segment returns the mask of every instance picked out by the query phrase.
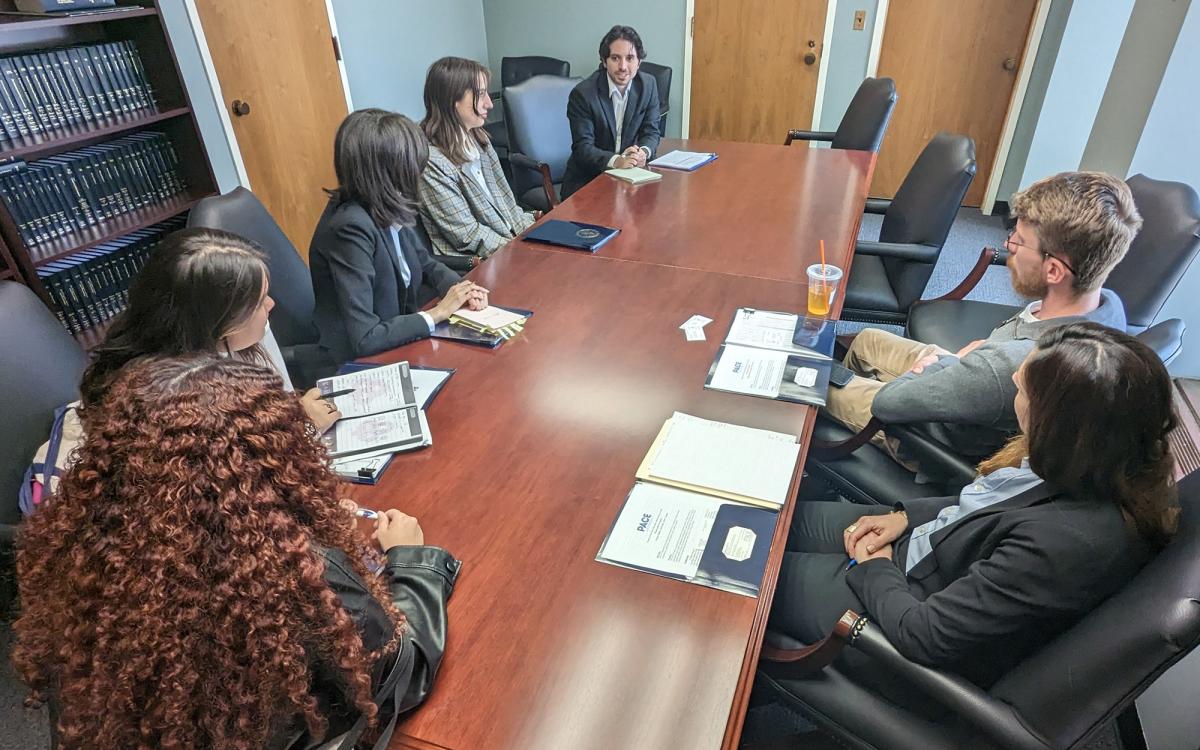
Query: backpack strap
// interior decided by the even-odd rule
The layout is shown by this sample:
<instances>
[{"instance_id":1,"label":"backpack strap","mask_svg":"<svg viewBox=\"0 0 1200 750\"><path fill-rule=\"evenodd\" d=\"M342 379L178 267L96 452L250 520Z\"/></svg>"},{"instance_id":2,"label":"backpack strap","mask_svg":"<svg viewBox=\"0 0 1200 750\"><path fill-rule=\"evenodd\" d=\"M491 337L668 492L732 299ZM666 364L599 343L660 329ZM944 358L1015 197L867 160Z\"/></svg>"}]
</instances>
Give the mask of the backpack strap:
<instances>
[{"instance_id":1,"label":"backpack strap","mask_svg":"<svg viewBox=\"0 0 1200 750\"><path fill-rule=\"evenodd\" d=\"M382 712L388 704L392 704L391 716L371 750L386 750L395 729L400 713L412 706L403 706L403 698L415 668L415 644L402 638L399 652L389 673L375 694L374 700ZM353 750L361 736L367 728L367 718L361 714L351 729L328 744L321 746L321 750Z\"/></svg>"},{"instance_id":2,"label":"backpack strap","mask_svg":"<svg viewBox=\"0 0 1200 750\"><path fill-rule=\"evenodd\" d=\"M20 508L25 516L31 515L36 509L39 502L50 494L51 481L52 477L60 477L61 473L58 463L58 457L61 447L66 413L73 408L73 404L64 404L55 410L45 458L42 463L30 463L23 476L18 497ZM40 497L35 497L33 486L37 473L42 475L43 490Z\"/></svg>"}]
</instances>

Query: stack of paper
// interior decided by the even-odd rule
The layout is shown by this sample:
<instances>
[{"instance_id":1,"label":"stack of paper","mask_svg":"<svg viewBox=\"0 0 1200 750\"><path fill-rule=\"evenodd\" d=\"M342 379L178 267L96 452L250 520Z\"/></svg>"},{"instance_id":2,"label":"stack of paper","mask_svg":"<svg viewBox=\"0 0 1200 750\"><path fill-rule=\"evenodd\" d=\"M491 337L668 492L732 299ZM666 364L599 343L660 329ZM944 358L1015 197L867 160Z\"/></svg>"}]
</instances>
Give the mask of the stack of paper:
<instances>
[{"instance_id":1,"label":"stack of paper","mask_svg":"<svg viewBox=\"0 0 1200 750\"><path fill-rule=\"evenodd\" d=\"M718 154L709 152L694 152L677 150L661 156L650 162L649 166L687 171L692 171L716 159Z\"/></svg>"},{"instance_id":2,"label":"stack of paper","mask_svg":"<svg viewBox=\"0 0 1200 750\"><path fill-rule=\"evenodd\" d=\"M385 467L392 454L432 445L432 438L423 406L450 373L445 371L421 372L422 396L418 397L412 371L407 362L363 370L319 380L316 387L324 394L346 392L330 399L343 416L321 437L334 461L334 471L353 479L371 479Z\"/></svg>"},{"instance_id":3,"label":"stack of paper","mask_svg":"<svg viewBox=\"0 0 1200 750\"><path fill-rule=\"evenodd\" d=\"M616 168L605 170L608 174L620 180L636 185L662 180L662 174L638 167L629 167L627 168Z\"/></svg>"},{"instance_id":4,"label":"stack of paper","mask_svg":"<svg viewBox=\"0 0 1200 750\"><path fill-rule=\"evenodd\" d=\"M490 306L476 312L465 307L450 316L450 320L452 324L465 327L487 335L498 335L505 339L511 338L522 331L527 316L525 316L497 306Z\"/></svg>"},{"instance_id":5,"label":"stack of paper","mask_svg":"<svg viewBox=\"0 0 1200 750\"><path fill-rule=\"evenodd\" d=\"M719 349L707 376L705 388L819 406L825 405L832 360L835 332L834 323L823 318L807 318L794 314L741 308L736 311L727 337Z\"/></svg>"}]
</instances>

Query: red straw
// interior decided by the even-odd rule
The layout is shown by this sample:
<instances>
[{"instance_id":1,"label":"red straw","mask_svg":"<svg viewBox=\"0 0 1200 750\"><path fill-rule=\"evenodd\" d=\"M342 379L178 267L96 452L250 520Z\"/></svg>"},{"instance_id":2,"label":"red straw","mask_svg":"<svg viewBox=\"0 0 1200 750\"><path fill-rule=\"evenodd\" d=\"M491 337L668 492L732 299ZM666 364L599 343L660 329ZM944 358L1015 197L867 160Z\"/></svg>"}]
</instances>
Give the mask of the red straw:
<instances>
[{"instance_id":1,"label":"red straw","mask_svg":"<svg viewBox=\"0 0 1200 750\"><path fill-rule=\"evenodd\" d=\"M819 242L821 260L822 268L822 276L824 276L826 272L825 269L826 262L825 257L825 244L822 238Z\"/></svg>"},{"instance_id":2,"label":"red straw","mask_svg":"<svg viewBox=\"0 0 1200 750\"><path fill-rule=\"evenodd\" d=\"M819 239L819 244L821 260L821 293L826 299L828 302L827 283L827 271L825 255L825 244L823 239Z\"/></svg>"}]
</instances>

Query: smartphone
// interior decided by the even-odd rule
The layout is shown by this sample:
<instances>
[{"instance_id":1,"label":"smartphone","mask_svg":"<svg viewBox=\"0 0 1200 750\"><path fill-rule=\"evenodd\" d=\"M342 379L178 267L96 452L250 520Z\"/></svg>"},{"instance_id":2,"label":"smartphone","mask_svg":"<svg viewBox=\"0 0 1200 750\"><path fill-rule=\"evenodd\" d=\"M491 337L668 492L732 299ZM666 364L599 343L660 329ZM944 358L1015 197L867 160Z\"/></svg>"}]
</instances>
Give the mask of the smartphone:
<instances>
[{"instance_id":1,"label":"smartphone","mask_svg":"<svg viewBox=\"0 0 1200 750\"><path fill-rule=\"evenodd\" d=\"M832 365L830 376L830 384L835 387L841 388L850 383L855 374L851 371L835 361Z\"/></svg>"}]
</instances>

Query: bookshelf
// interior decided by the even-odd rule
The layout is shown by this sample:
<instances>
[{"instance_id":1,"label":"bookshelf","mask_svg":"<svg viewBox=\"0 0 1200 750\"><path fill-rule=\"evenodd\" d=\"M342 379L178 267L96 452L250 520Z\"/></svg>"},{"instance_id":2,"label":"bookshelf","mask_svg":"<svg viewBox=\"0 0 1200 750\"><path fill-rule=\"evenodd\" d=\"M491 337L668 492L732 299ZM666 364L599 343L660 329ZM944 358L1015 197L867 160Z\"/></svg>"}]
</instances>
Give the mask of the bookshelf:
<instances>
[{"instance_id":1,"label":"bookshelf","mask_svg":"<svg viewBox=\"0 0 1200 750\"><path fill-rule=\"evenodd\" d=\"M21 171L24 188L0 180L0 277L26 284L53 310L86 349L95 346L120 302L120 284L128 285L129 267L123 275L96 259L140 236L141 248L158 225L185 214L202 198L216 194L216 184L157 0L118 0L119 6L133 9L104 14L51 17L2 14L13 9L12 0L0 0L0 77L4 59L28 66L30 106L40 90L44 108L24 117L25 129L10 122L0 143L0 167ZM49 281L66 266L72 267L74 283L110 297L103 305L88 301L90 325L68 324L72 311L64 310L65 288ZM62 165L84 164L95 190L88 192L63 179ZM59 62L58 78L35 77L31 60ZM102 57L75 59L76 50L98 50L111 54L111 64ZM109 153L112 163L102 164L96 153ZM54 212L53 203L74 213ZM131 85L119 89L121 76ZM101 195L105 186L117 192ZM40 221L43 232L31 230ZM46 195L61 189L66 195ZM6 104L0 89L0 108ZM144 95L139 107L137 91ZM45 216L58 216L57 224Z\"/></svg>"}]
</instances>

